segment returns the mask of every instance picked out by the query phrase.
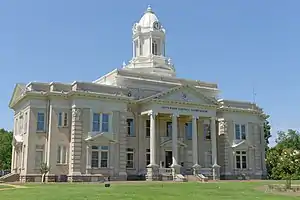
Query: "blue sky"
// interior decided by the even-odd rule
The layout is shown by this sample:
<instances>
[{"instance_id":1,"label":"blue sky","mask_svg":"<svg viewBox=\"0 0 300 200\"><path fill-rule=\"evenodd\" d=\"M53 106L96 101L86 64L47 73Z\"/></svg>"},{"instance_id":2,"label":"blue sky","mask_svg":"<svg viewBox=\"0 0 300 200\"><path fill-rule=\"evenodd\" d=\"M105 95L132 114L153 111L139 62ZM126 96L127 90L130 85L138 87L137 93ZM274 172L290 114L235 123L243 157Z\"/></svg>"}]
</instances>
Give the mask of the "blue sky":
<instances>
[{"instance_id":1,"label":"blue sky","mask_svg":"<svg viewBox=\"0 0 300 200\"><path fill-rule=\"evenodd\" d=\"M300 125L299 106L298 100L300 96L299 83L300 46L299 1L259 0L243 1L239 0L181 1L176 1L133 0L129 1L69 0L30 0L24 1L11 0L0 2L0 66L1 70L0 89L1 93L0 104L0 128L13 129L13 112L7 107L16 82L26 83L33 81L49 82L54 81L66 82L81 81L91 81L112 70L121 67L123 61L129 61L132 55L131 30L133 23L139 20L149 3L167 30L167 55L171 57L175 65L178 77L219 83L222 98L253 101L253 86L256 93L256 101L271 117L270 121L273 128L273 136L279 130L285 130L289 128L299 129Z\"/></svg>"}]
</instances>

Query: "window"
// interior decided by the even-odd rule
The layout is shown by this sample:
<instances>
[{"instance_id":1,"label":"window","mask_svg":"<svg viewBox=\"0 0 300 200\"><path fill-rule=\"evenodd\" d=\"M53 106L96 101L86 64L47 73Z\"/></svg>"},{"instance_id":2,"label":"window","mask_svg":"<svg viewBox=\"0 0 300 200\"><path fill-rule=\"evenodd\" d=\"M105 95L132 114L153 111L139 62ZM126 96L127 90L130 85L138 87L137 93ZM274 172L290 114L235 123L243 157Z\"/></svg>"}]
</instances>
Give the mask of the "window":
<instances>
[{"instance_id":1,"label":"window","mask_svg":"<svg viewBox=\"0 0 300 200\"><path fill-rule=\"evenodd\" d=\"M167 131L166 135L167 137L171 137L172 135L172 122L166 122Z\"/></svg>"},{"instance_id":2,"label":"window","mask_svg":"<svg viewBox=\"0 0 300 200\"><path fill-rule=\"evenodd\" d=\"M186 123L185 124L185 129L186 139L191 140L192 138L192 123L190 122Z\"/></svg>"},{"instance_id":3,"label":"window","mask_svg":"<svg viewBox=\"0 0 300 200\"><path fill-rule=\"evenodd\" d=\"M68 113L63 112L59 112L58 115L58 126L61 127L67 127L68 125Z\"/></svg>"},{"instance_id":4,"label":"window","mask_svg":"<svg viewBox=\"0 0 300 200\"><path fill-rule=\"evenodd\" d=\"M236 151L236 168L239 169L246 169L247 167L247 156L246 151Z\"/></svg>"},{"instance_id":5,"label":"window","mask_svg":"<svg viewBox=\"0 0 300 200\"><path fill-rule=\"evenodd\" d=\"M244 124L235 124L235 139L238 140L245 140L246 138L246 125Z\"/></svg>"},{"instance_id":6,"label":"window","mask_svg":"<svg viewBox=\"0 0 300 200\"><path fill-rule=\"evenodd\" d=\"M146 120L146 137L150 137L150 120Z\"/></svg>"},{"instance_id":7,"label":"window","mask_svg":"<svg viewBox=\"0 0 300 200\"><path fill-rule=\"evenodd\" d=\"M58 146L57 153L57 164L67 164L67 150L66 146Z\"/></svg>"},{"instance_id":8,"label":"window","mask_svg":"<svg viewBox=\"0 0 300 200\"><path fill-rule=\"evenodd\" d=\"M206 140L211 140L211 133L210 124L205 124L203 125L204 127L204 135Z\"/></svg>"},{"instance_id":9,"label":"window","mask_svg":"<svg viewBox=\"0 0 300 200\"><path fill-rule=\"evenodd\" d=\"M38 112L37 117L37 131L44 131L45 129L45 114L41 112Z\"/></svg>"},{"instance_id":10,"label":"window","mask_svg":"<svg viewBox=\"0 0 300 200\"><path fill-rule=\"evenodd\" d=\"M127 135L130 136L135 136L134 125L134 120L132 119L127 119Z\"/></svg>"},{"instance_id":11,"label":"window","mask_svg":"<svg viewBox=\"0 0 300 200\"><path fill-rule=\"evenodd\" d=\"M43 159L44 155L43 157L44 153L44 147L40 145L36 145L35 160L35 167L39 169L41 165L44 161Z\"/></svg>"},{"instance_id":12,"label":"window","mask_svg":"<svg viewBox=\"0 0 300 200\"><path fill-rule=\"evenodd\" d=\"M141 40L140 40L139 45L140 49L139 47L140 51L140 56L144 55L143 54L143 49L142 45L143 41Z\"/></svg>"},{"instance_id":13,"label":"window","mask_svg":"<svg viewBox=\"0 0 300 200\"><path fill-rule=\"evenodd\" d=\"M209 152L205 152L205 166L206 168L210 168L212 165L212 155L211 151L207 151Z\"/></svg>"},{"instance_id":14,"label":"window","mask_svg":"<svg viewBox=\"0 0 300 200\"><path fill-rule=\"evenodd\" d=\"M132 148L127 148L127 161L126 168L133 169L134 167L134 149Z\"/></svg>"},{"instance_id":15,"label":"window","mask_svg":"<svg viewBox=\"0 0 300 200\"><path fill-rule=\"evenodd\" d=\"M109 114L103 113L102 114L98 113L94 113L93 115L92 130L94 132L100 132L98 131L105 132L109 132Z\"/></svg>"},{"instance_id":16,"label":"window","mask_svg":"<svg viewBox=\"0 0 300 200\"><path fill-rule=\"evenodd\" d=\"M158 45L156 41L153 41L152 44L152 54L154 55L158 55Z\"/></svg>"},{"instance_id":17,"label":"window","mask_svg":"<svg viewBox=\"0 0 300 200\"><path fill-rule=\"evenodd\" d=\"M102 131L103 132L108 132L109 130L109 115L107 114L102 114L102 129L101 127Z\"/></svg>"},{"instance_id":18,"label":"window","mask_svg":"<svg viewBox=\"0 0 300 200\"><path fill-rule=\"evenodd\" d=\"M108 156L109 147L107 146L92 146L92 158L91 167L94 168L106 168L108 167L108 163L109 155Z\"/></svg>"},{"instance_id":19,"label":"window","mask_svg":"<svg viewBox=\"0 0 300 200\"><path fill-rule=\"evenodd\" d=\"M146 149L146 165L147 167L150 163L150 149Z\"/></svg>"}]
</instances>

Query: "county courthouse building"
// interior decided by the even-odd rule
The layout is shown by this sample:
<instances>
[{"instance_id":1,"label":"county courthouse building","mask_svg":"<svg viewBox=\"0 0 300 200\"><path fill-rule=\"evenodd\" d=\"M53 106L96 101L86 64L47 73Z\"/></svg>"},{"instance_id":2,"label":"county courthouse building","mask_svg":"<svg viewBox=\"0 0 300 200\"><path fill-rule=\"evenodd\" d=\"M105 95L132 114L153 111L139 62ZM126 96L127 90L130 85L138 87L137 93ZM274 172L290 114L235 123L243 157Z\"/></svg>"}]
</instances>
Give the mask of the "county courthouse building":
<instances>
[{"instance_id":1,"label":"county courthouse building","mask_svg":"<svg viewBox=\"0 0 300 200\"><path fill-rule=\"evenodd\" d=\"M265 114L255 103L234 100L218 99L220 91L217 84L179 78L171 59L166 57L165 47L166 31L151 8L148 7L141 19L132 26L132 44L133 58L120 69L116 69L92 82L79 82L67 83L53 82L49 83L33 82L26 84L16 84L9 106L14 110L14 131L12 157L11 176L17 176L22 181L41 181L40 168L41 163L45 163L50 166L50 170L46 177L49 181L53 180L60 181L97 181L102 177L110 176L111 179L124 180L143 174L148 180L156 180L165 177L177 179L183 179L184 175L207 177L215 179L237 179L241 177L256 178L263 178L266 173L263 126Z\"/></svg>"}]
</instances>

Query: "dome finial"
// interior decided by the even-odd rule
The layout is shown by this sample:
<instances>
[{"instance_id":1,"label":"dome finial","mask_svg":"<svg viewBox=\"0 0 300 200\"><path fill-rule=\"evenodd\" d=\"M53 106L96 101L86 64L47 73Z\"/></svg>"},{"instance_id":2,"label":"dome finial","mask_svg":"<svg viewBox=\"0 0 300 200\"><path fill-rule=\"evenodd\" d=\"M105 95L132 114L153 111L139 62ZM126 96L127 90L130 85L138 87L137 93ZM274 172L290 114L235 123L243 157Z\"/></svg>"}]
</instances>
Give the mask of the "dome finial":
<instances>
[{"instance_id":1,"label":"dome finial","mask_svg":"<svg viewBox=\"0 0 300 200\"><path fill-rule=\"evenodd\" d=\"M148 5L146 12L154 13L153 12L151 6L152 5Z\"/></svg>"}]
</instances>

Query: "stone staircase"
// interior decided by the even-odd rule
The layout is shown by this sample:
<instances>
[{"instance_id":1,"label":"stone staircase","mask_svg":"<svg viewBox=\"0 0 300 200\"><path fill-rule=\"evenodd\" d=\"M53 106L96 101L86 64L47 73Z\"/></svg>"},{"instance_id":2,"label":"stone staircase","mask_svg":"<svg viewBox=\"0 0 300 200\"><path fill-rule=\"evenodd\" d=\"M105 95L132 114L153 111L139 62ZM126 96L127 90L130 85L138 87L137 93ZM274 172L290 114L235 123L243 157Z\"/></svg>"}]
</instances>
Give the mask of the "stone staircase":
<instances>
[{"instance_id":1,"label":"stone staircase","mask_svg":"<svg viewBox=\"0 0 300 200\"><path fill-rule=\"evenodd\" d=\"M10 173L5 175L1 177L0 178L0 182L14 182L19 181L20 175L16 173Z\"/></svg>"}]
</instances>

